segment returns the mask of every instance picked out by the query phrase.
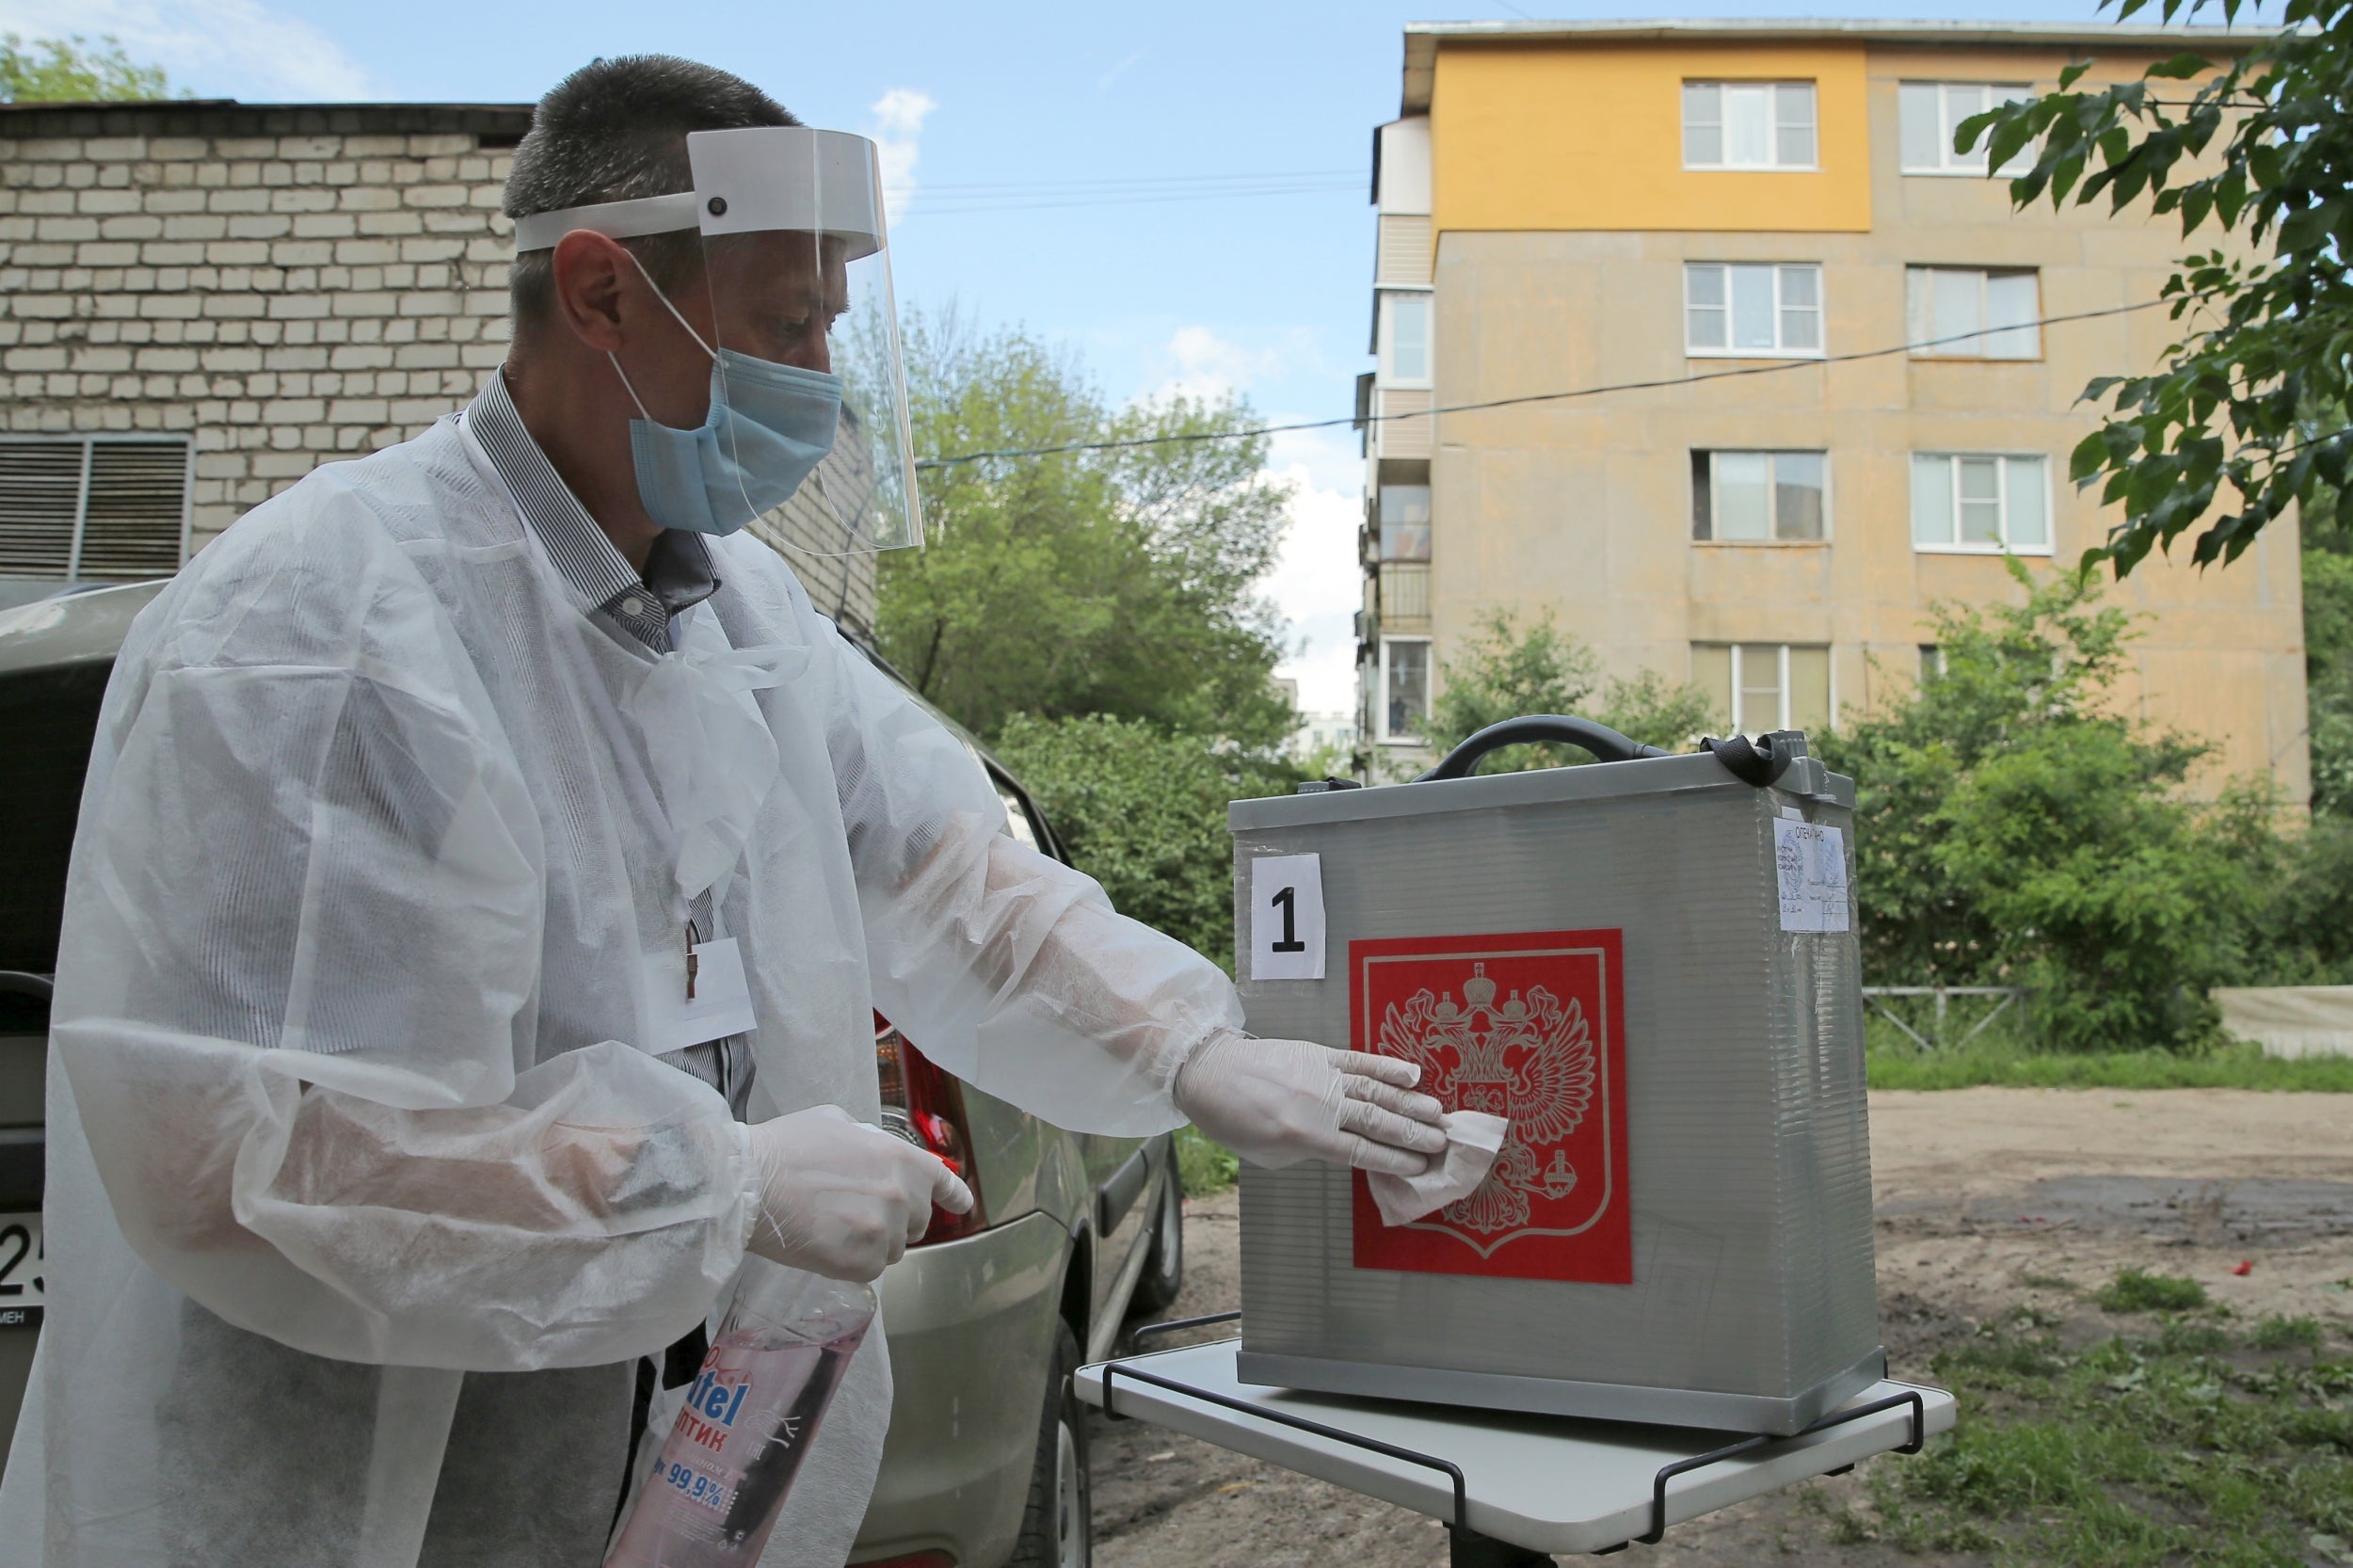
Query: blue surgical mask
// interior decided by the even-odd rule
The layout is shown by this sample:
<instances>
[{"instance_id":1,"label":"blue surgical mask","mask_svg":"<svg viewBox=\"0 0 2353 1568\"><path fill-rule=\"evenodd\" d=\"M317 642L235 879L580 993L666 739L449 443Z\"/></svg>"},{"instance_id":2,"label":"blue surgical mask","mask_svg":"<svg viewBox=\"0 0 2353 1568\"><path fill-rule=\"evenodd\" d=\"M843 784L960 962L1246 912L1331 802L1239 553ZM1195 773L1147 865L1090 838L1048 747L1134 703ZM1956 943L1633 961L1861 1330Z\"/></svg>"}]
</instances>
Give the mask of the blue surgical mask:
<instances>
[{"instance_id":1,"label":"blue surgical mask","mask_svg":"<svg viewBox=\"0 0 2353 1568\"><path fill-rule=\"evenodd\" d=\"M842 385L840 376L705 345L664 296L663 303L713 360L708 415L696 429L678 429L654 421L630 386L643 417L630 422L632 460L641 502L651 519L663 527L715 536L728 536L792 497L833 446L840 419Z\"/></svg>"}]
</instances>

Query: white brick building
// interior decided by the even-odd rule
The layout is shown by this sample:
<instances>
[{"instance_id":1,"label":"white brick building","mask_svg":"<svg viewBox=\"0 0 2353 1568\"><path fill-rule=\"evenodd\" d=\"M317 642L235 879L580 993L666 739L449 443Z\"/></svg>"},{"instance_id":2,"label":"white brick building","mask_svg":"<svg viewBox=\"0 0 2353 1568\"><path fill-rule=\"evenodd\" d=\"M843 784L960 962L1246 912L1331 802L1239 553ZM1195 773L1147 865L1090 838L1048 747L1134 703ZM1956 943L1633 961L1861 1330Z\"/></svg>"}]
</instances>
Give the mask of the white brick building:
<instances>
[{"instance_id":1,"label":"white brick building","mask_svg":"<svg viewBox=\"0 0 2353 1568\"><path fill-rule=\"evenodd\" d=\"M358 456L408 438L468 399L505 352L512 226L498 210L512 151L531 122L528 104L258 105L191 101L112 105L0 105L0 607L55 592L62 583L166 574L244 512L323 462ZM873 623L872 562L791 556L820 604L860 632Z\"/></svg>"}]
</instances>

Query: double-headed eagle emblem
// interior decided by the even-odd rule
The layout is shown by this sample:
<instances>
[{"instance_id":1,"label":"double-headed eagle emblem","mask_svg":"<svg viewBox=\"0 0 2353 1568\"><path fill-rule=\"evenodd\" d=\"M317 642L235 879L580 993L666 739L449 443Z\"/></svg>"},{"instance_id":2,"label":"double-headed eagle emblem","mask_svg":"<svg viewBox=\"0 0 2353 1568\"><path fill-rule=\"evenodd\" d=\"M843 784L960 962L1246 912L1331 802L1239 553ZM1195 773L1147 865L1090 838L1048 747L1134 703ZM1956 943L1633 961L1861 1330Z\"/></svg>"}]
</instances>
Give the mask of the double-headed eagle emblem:
<instances>
[{"instance_id":1,"label":"double-headed eagle emblem","mask_svg":"<svg viewBox=\"0 0 2353 1568\"><path fill-rule=\"evenodd\" d=\"M1499 1006L1484 963L1475 963L1458 1005L1450 993L1423 988L1402 1003L1389 1003L1380 1026L1379 1048L1422 1067L1422 1089L1452 1106L1507 1117L1511 1125L1490 1177L1477 1191L1442 1210L1445 1220L1485 1235L1516 1229L1529 1222L1531 1197L1565 1198L1579 1179L1560 1144L1579 1126L1593 1101L1598 1062L1592 1030L1577 999L1563 1001L1541 984L1512 993Z\"/></svg>"}]
</instances>

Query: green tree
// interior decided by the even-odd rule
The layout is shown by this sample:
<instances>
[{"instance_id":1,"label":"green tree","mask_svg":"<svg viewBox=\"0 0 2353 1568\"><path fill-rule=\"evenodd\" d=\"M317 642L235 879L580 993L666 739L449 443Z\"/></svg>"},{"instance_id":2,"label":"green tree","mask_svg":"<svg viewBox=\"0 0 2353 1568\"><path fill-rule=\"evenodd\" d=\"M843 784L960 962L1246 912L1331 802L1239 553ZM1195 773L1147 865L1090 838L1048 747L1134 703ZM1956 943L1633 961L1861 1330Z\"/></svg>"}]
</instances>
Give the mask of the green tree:
<instances>
[{"instance_id":1,"label":"green tree","mask_svg":"<svg viewBox=\"0 0 2353 1568\"><path fill-rule=\"evenodd\" d=\"M105 36L96 47L80 36L26 40L14 32L0 35L0 103L91 102L160 99L168 96L168 75L162 68L135 63L113 36Z\"/></svg>"},{"instance_id":2,"label":"green tree","mask_svg":"<svg viewBox=\"0 0 2353 1568\"><path fill-rule=\"evenodd\" d=\"M1673 683L1648 670L1633 678L1603 680L1594 653L1577 637L1561 630L1548 610L1524 627L1511 612L1497 608L1483 616L1475 634L1443 664L1443 682L1424 731L1429 744L1441 753L1488 725L1527 714L1556 713L1590 717L1640 742L1673 749L1684 746L1709 723L1709 703L1697 687ZM1481 764L1482 771L1513 771L1590 761L1588 755L1574 747L1542 744L1499 749Z\"/></svg>"},{"instance_id":3,"label":"green tree","mask_svg":"<svg viewBox=\"0 0 2353 1568\"><path fill-rule=\"evenodd\" d=\"M2335 507L2317 501L2306 516L2301 558L2308 708L2307 732L2312 777L2312 807L2316 818L2353 817L2353 532L2334 524Z\"/></svg>"},{"instance_id":4,"label":"green tree","mask_svg":"<svg viewBox=\"0 0 2353 1568\"><path fill-rule=\"evenodd\" d=\"M1058 719L1100 714L1144 721L1163 732L1222 737L1255 752L1278 746L1293 722L1270 682L1282 650L1277 616L1254 587L1276 558L1288 492L1265 478L1266 440L1164 440L1254 424L1247 404L1175 398L1115 410L1069 360L1021 331L977 334L953 315L910 317L904 334L910 411L917 452L932 456L1113 441L1159 443L936 465L920 472L927 548L887 555L881 564L878 639L885 654L924 695L978 732L993 738L1016 712Z\"/></svg>"},{"instance_id":5,"label":"green tree","mask_svg":"<svg viewBox=\"0 0 2353 1568\"><path fill-rule=\"evenodd\" d=\"M2353 983L2353 819L2317 816L2307 833L2281 840L2266 854L2252 857L2256 870L2272 890L2262 911L2247 969L2237 983L2251 984L2341 984Z\"/></svg>"},{"instance_id":6,"label":"green tree","mask_svg":"<svg viewBox=\"0 0 2353 1568\"><path fill-rule=\"evenodd\" d=\"M2108 701L2133 631L2125 612L2101 606L2088 573L2040 581L2011 559L2024 602L1977 610L1940 604L1931 610L1942 663L1907 699L1820 742L1826 761L1857 780L1856 840L1865 978L1876 984L2013 984L2034 990L2034 1026L2045 1044L2059 1048L2180 1048L2203 1041L2213 1027L2205 988L2245 977L2265 905L2266 872L2283 855L2268 793L2242 790L2202 806L2185 788L2204 744L2139 725Z\"/></svg>"},{"instance_id":7,"label":"green tree","mask_svg":"<svg viewBox=\"0 0 2353 1568\"><path fill-rule=\"evenodd\" d=\"M1099 715L1054 719L1017 714L1006 721L993 747L1001 760L1023 781L1068 847L1074 863L1100 882L1118 910L1177 937L1231 970L1233 947L1232 840L1225 822L1232 799L1289 792L1298 774L1279 763L1253 759L1234 748L1205 745L1197 736L1164 731L1144 721Z\"/></svg>"},{"instance_id":8,"label":"green tree","mask_svg":"<svg viewBox=\"0 0 2353 1568\"><path fill-rule=\"evenodd\" d=\"M2120 576L2220 508L2195 539L2191 556L2200 564L2234 560L2265 525L2324 487L2349 520L2345 430L2316 428L2305 410L2353 405L2353 280L2343 264L2353 244L2353 0L2283 0L2279 30L2220 63L2185 52L2149 67L2139 77L2092 91L2076 88L2091 61L2062 70L2057 89L1965 120L1955 136L1958 151L1985 141L1993 168L2032 148L2033 166L2009 183L2019 207L2047 195L2055 207L2106 199L2112 212L2147 198L2154 214L2178 216L2185 240L2210 220L2244 242L2184 256L2162 290L2183 332L2153 375L2094 378L2082 396L2110 406L2102 426L2074 449L2071 472L2123 513L2086 563L2104 558ZM2257 0L2158 0L2167 23L2214 8L2232 23L2263 10ZM2147 8L2151 0L2103 0L2121 22Z\"/></svg>"}]
</instances>

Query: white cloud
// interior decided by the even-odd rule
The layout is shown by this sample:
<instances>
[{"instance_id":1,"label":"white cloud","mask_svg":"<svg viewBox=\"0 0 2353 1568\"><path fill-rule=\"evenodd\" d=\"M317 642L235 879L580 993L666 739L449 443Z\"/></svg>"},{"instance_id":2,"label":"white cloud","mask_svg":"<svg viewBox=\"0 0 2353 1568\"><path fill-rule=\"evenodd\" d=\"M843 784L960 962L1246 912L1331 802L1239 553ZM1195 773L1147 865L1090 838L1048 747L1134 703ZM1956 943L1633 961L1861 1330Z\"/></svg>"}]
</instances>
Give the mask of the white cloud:
<instances>
[{"instance_id":1,"label":"white cloud","mask_svg":"<svg viewBox=\"0 0 2353 1568\"><path fill-rule=\"evenodd\" d=\"M1362 519L1361 457L1355 455L1352 432L1297 432L1277 438L1269 477L1292 488L1289 518L1278 563L1260 586L1284 614L1294 651L1276 673L1299 680L1301 709L1312 712L1354 711L1355 699L1353 614L1362 603L1362 575L1357 561L1357 532Z\"/></svg>"},{"instance_id":2,"label":"white cloud","mask_svg":"<svg viewBox=\"0 0 2353 1568\"><path fill-rule=\"evenodd\" d=\"M1186 326L1173 334L1161 356L1168 374L1151 395L1156 398L1181 396L1213 400L1243 392L1260 376L1275 374L1281 368L1280 356L1271 349L1251 349L1225 338L1206 326Z\"/></svg>"},{"instance_id":3,"label":"white cloud","mask_svg":"<svg viewBox=\"0 0 2353 1568\"><path fill-rule=\"evenodd\" d=\"M1326 374L1327 365L1309 328L1293 327L1273 334L1272 340L1258 346L1237 342L1206 326L1191 325L1179 328L1149 360L1161 379L1145 396L1154 399L1178 395L1213 399L1234 394L1247 394L1265 380Z\"/></svg>"},{"instance_id":4,"label":"white cloud","mask_svg":"<svg viewBox=\"0 0 2353 1568\"><path fill-rule=\"evenodd\" d=\"M0 0L0 29L33 37L115 37L134 60L164 67L175 90L184 88L202 96L232 96L249 101L356 101L371 96L367 73L332 39L310 23L276 12L253 0Z\"/></svg>"},{"instance_id":5,"label":"white cloud","mask_svg":"<svg viewBox=\"0 0 2353 1568\"><path fill-rule=\"evenodd\" d=\"M903 216L917 189L915 171L924 120L938 105L928 94L914 88L892 88L870 106L872 137L876 143L888 222L895 224Z\"/></svg>"}]
</instances>

